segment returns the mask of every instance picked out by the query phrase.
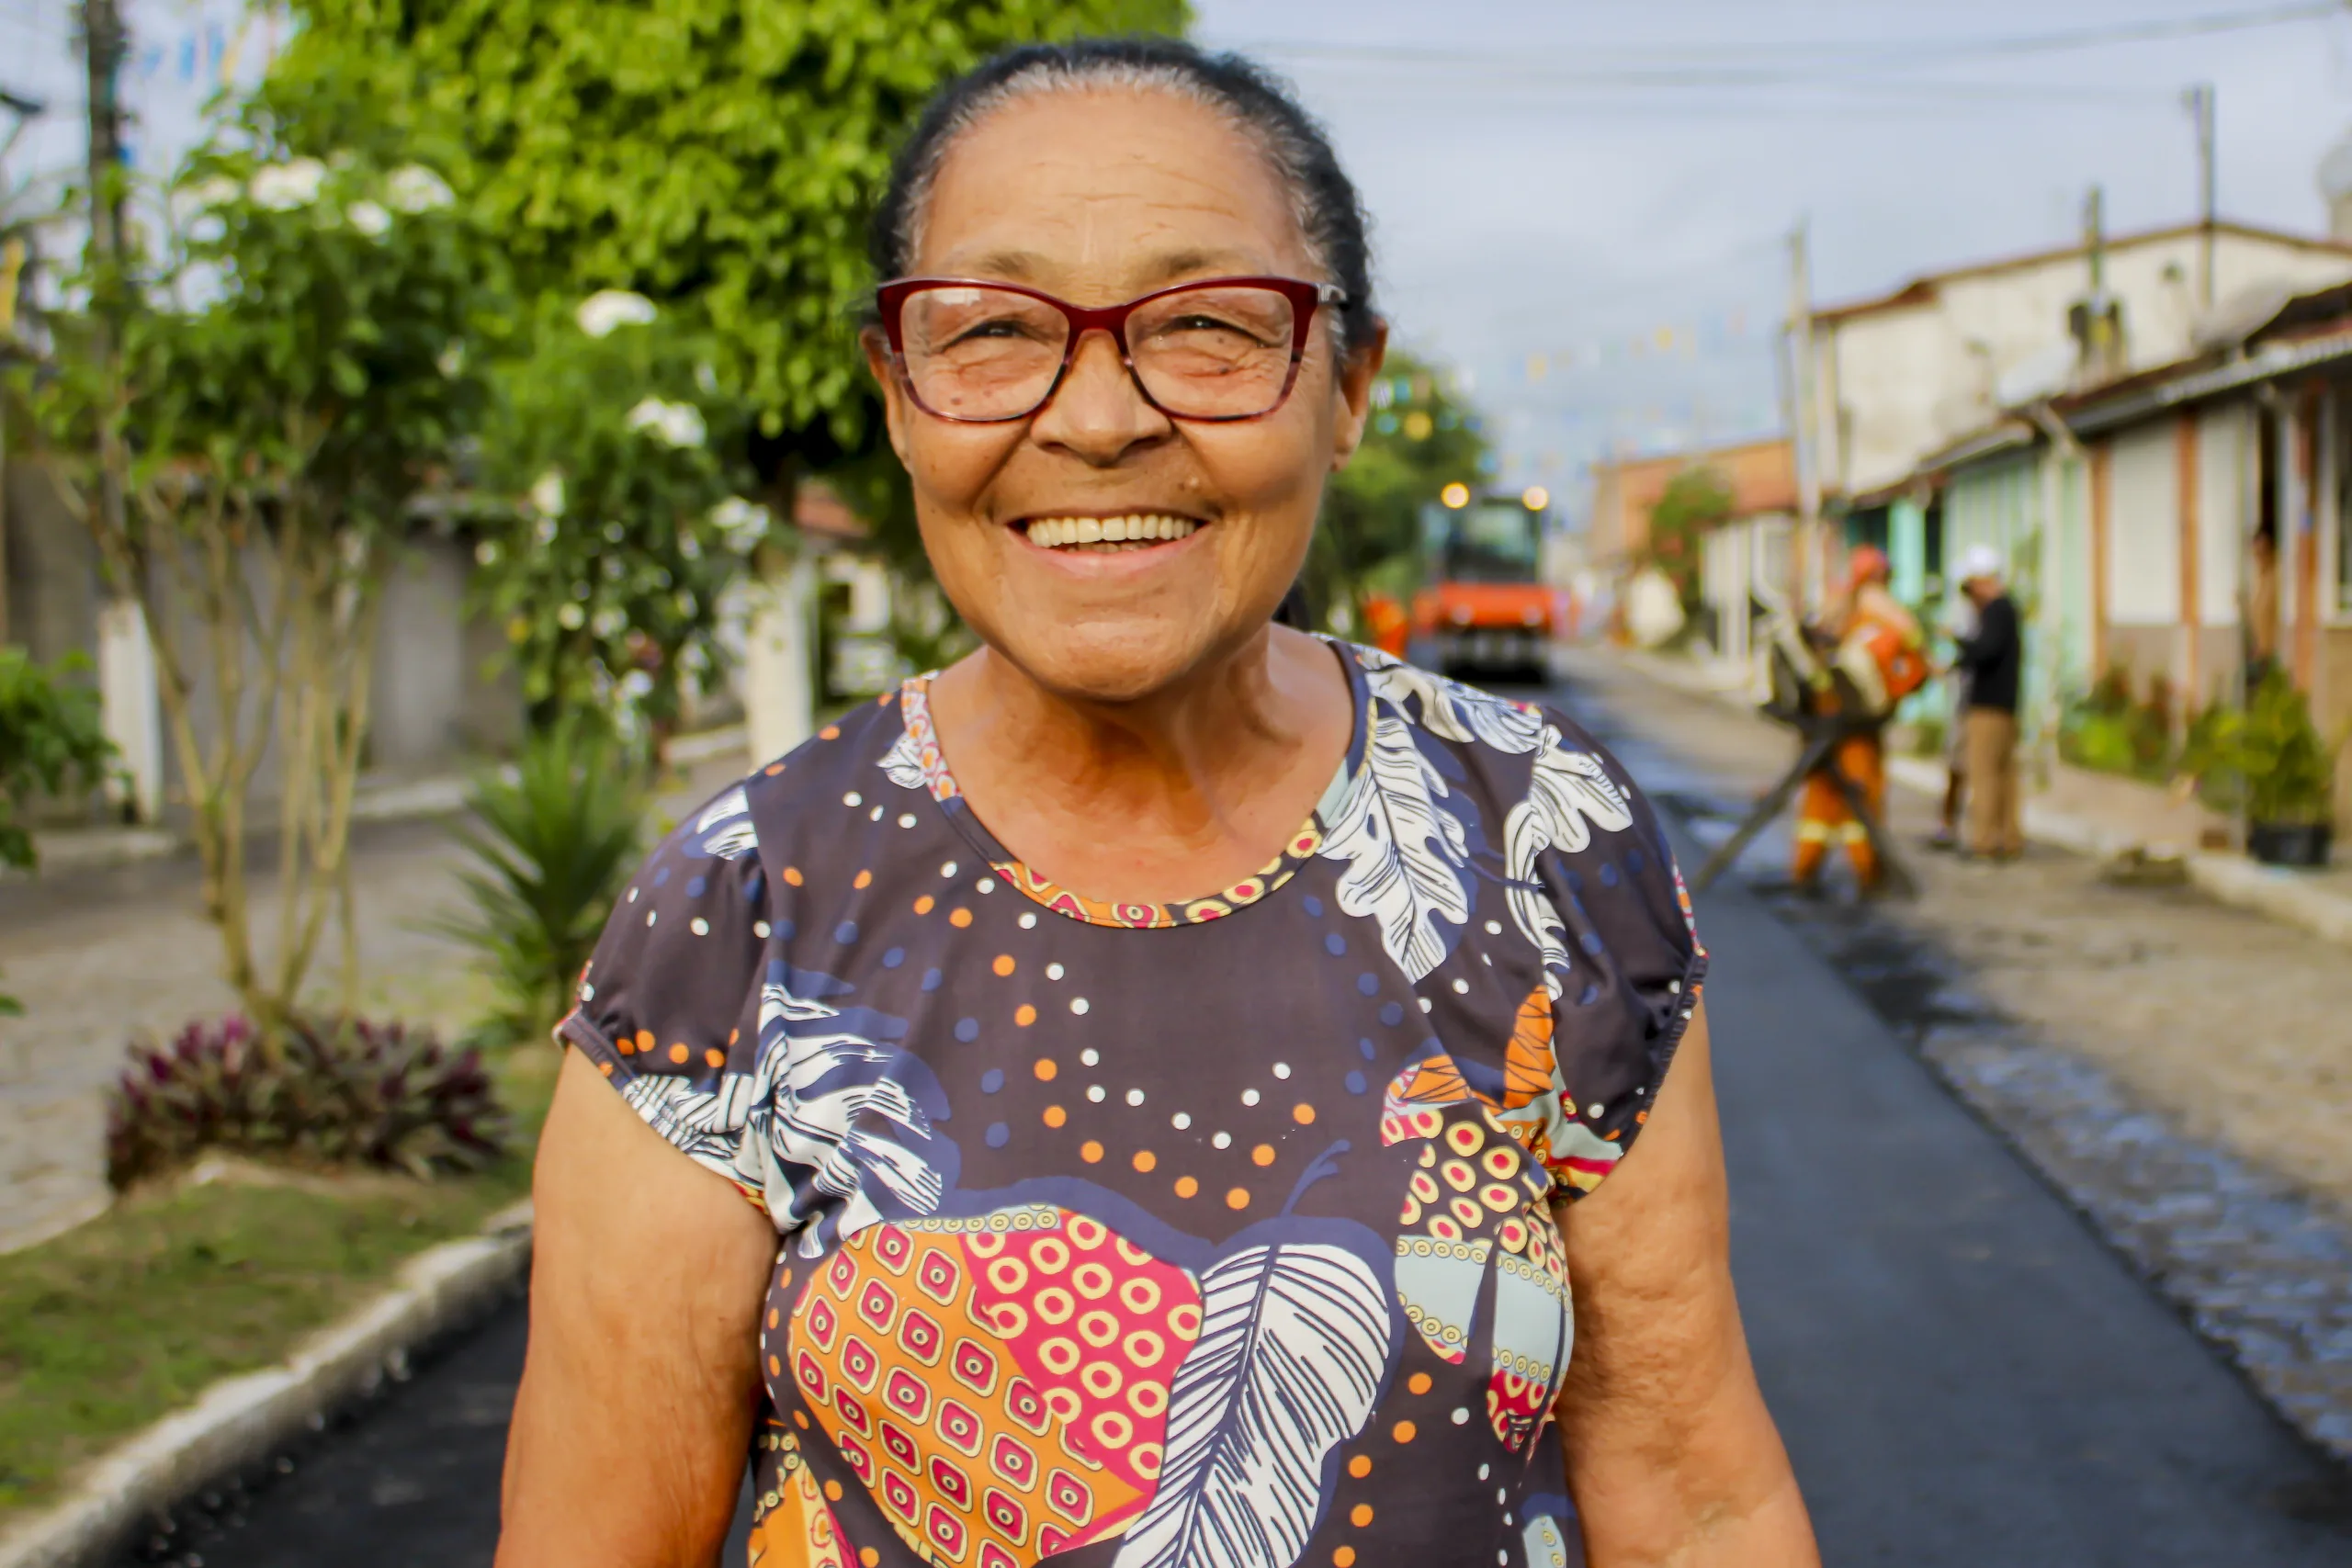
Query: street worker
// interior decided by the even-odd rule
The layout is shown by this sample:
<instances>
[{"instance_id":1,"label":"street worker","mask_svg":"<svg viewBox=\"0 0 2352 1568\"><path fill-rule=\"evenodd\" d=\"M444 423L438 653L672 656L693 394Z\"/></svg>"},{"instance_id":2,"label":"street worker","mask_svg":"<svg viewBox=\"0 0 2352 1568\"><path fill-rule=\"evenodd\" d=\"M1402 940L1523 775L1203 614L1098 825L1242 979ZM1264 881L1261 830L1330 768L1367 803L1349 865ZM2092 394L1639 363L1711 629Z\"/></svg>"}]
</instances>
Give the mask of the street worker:
<instances>
[{"instance_id":1,"label":"street worker","mask_svg":"<svg viewBox=\"0 0 2352 1568\"><path fill-rule=\"evenodd\" d=\"M1863 892L1876 892L1883 872L1876 851L1831 769L1853 789L1874 818L1883 818L1885 782L1883 726L1901 699L1925 682L1927 671L1922 636L1916 617L1894 596L1888 585L1890 567L1884 553L1866 545L1852 552L1843 590L1828 603L1815 630L1835 652L1812 684L1815 711L1852 717L1856 721L1822 766L1807 777L1800 798L1792 875L1799 890L1817 889L1832 844L1843 844ZM1845 679L1831 679L1832 668Z\"/></svg>"},{"instance_id":2,"label":"street worker","mask_svg":"<svg viewBox=\"0 0 2352 1568\"><path fill-rule=\"evenodd\" d=\"M1968 847L1970 856L1996 862L2014 859L2023 852L2017 755L2018 700L2023 665L2023 644L2017 608L2003 584L2000 555L1989 547L1977 545L1967 551L1962 564L1962 589L1978 611L1978 632L1960 642L1955 663L1965 671L1969 685L1965 728L1966 773L1969 780Z\"/></svg>"},{"instance_id":3,"label":"street worker","mask_svg":"<svg viewBox=\"0 0 2352 1568\"><path fill-rule=\"evenodd\" d=\"M1962 847L1961 815L1966 794L1966 716L1968 709L1968 677L1965 668L1956 661L1943 671L1947 711L1944 744L1947 781L1938 828L1928 842L1936 850L1955 851ZM1956 648L1977 634L1978 617L1974 604L1960 587L1956 577L1944 597L1943 631Z\"/></svg>"},{"instance_id":4,"label":"street worker","mask_svg":"<svg viewBox=\"0 0 2352 1568\"><path fill-rule=\"evenodd\" d=\"M936 579L982 649L863 706L684 818L625 891L558 1034L569 1048L538 1153L529 1348L506 1454L501 1568L704 1568L718 1557L750 1461L753 1560L768 1566L1091 1563L1388 1565L1671 1562L1691 1568L1816 1568L1806 1510L1752 1371L1734 1293L1699 945L1660 819L1618 763L1566 716L1452 683L1378 652L1271 624L1307 551L1327 478L1357 449L1385 354L1360 201L1321 130L1256 66L1170 39L1120 39L1016 49L944 89L900 150L874 220L875 315L864 340Z\"/></svg>"}]
</instances>

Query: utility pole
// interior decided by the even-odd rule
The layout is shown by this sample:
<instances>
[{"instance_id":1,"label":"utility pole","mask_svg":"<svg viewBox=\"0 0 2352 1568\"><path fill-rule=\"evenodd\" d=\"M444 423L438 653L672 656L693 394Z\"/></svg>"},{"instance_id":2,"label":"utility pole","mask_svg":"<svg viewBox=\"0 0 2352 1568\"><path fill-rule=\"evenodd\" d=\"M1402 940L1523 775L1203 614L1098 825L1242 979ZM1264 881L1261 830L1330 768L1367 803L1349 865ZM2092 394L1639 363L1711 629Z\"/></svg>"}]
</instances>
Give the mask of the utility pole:
<instances>
[{"instance_id":1,"label":"utility pole","mask_svg":"<svg viewBox=\"0 0 2352 1568\"><path fill-rule=\"evenodd\" d=\"M118 392L120 377L121 290L126 287L121 113L119 94L120 68L127 42L117 0L81 0L81 29L87 80L87 176L89 187L89 256L100 293L92 302L98 353L111 390ZM99 462L101 521L112 536L119 538L125 521L125 468L119 428L112 417L101 422ZM123 592L135 593L135 585L124 584Z\"/></svg>"},{"instance_id":2,"label":"utility pole","mask_svg":"<svg viewBox=\"0 0 2352 1568\"><path fill-rule=\"evenodd\" d=\"M1802 619L1806 606L1806 586L1812 552L1817 547L1822 485L1815 392L1816 369L1812 315L1807 220L1801 219L1790 235L1790 313L1786 336L1790 354L1788 425L1796 471L1799 513L1791 547L1789 604L1792 615Z\"/></svg>"},{"instance_id":3,"label":"utility pole","mask_svg":"<svg viewBox=\"0 0 2352 1568\"><path fill-rule=\"evenodd\" d=\"M2199 164L2199 304L2209 311L2215 304L2216 278L2216 243L2218 218L2216 158L2216 90L2211 84L2199 84L2188 88L2184 96L2184 105L2195 123Z\"/></svg>"}]
</instances>

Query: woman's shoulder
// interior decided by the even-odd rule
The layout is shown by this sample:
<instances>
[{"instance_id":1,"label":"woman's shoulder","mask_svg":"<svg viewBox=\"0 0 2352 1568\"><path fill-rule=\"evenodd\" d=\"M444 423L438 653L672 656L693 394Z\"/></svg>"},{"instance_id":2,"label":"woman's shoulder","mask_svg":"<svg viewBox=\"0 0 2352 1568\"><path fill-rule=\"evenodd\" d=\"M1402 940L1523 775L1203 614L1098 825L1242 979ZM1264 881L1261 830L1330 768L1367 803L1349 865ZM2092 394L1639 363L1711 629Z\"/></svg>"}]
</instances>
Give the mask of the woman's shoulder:
<instances>
[{"instance_id":1,"label":"woman's shoulder","mask_svg":"<svg viewBox=\"0 0 2352 1568\"><path fill-rule=\"evenodd\" d=\"M1375 739L1384 724L1396 735L1419 735L1452 750L1468 773L1505 794L1522 796L1542 787L1544 777L1564 768L1606 782L1621 795L1637 794L1631 778L1593 735L1555 704L1514 698L1473 686L1413 664L1378 649L1342 645L1363 673L1365 694L1375 705L1371 725Z\"/></svg>"}]
</instances>

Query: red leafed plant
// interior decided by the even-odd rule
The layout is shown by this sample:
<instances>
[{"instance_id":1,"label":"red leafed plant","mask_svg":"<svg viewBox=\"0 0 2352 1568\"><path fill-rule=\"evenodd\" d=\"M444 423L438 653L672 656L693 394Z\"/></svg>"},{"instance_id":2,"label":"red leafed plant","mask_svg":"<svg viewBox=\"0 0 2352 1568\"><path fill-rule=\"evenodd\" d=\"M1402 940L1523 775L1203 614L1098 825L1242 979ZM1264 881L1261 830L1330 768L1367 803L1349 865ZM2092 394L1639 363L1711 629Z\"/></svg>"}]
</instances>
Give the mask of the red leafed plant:
<instances>
[{"instance_id":1,"label":"red leafed plant","mask_svg":"<svg viewBox=\"0 0 2352 1568\"><path fill-rule=\"evenodd\" d=\"M137 1043L110 1099L108 1132L108 1178L118 1189L184 1165L204 1150L219 1149L322 1167L387 1169L427 1177L481 1168L505 1150L508 1123L477 1051L447 1051L431 1032L359 1020L294 1019L268 1050L249 1020L234 1015L217 1022L191 1022L169 1043Z\"/></svg>"}]
</instances>

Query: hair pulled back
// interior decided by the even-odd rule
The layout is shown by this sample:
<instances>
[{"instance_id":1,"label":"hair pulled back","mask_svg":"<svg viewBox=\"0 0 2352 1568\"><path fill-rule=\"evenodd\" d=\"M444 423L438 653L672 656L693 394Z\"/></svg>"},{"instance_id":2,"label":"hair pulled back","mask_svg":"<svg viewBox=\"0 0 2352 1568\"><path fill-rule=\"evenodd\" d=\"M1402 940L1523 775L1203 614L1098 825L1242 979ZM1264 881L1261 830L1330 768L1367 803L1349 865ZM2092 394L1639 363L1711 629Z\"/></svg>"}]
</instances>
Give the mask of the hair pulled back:
<instances>
[{"instance_id":1,"label":"hair pulled back","mask_svg":"<svg viewBox=\"0 0 2352 1568\"><path fill-rule=\"evenodd\" d=\"M1257 144L1291 196L1293 210L1310 254L1348 296L1330 321L1336 346L1342 359L1369 338L1376 317L1372 298L1368 226L1356 188L1341 168L1324 130L1269 73L1236 53L1207 53L1182 39L1126 37L1020 46L999 53L939 90L899 152L869 231L869 254L878 278L904 276L919 243L932 186L949 150L960 137L1002 107L1041 94L1109 88L1170 92L1222 113Z\"/></svg>"}]
</instances>

